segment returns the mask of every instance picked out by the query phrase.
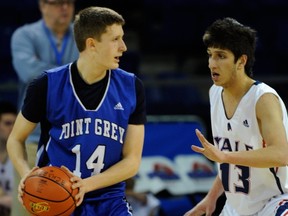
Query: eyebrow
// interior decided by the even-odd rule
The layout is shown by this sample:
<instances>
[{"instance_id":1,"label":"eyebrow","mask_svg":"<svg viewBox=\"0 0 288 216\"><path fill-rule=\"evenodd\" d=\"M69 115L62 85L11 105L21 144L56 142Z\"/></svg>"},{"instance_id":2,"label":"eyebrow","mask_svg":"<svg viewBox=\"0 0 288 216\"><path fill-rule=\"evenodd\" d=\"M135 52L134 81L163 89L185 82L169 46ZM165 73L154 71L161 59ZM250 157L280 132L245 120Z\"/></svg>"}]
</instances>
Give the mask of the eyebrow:
<instances>
[{"instance_id":1,"label":"eyebrow","mask_svg":"<svg viewBox=\"0 0 288 216\"><path fill-rule=\"evenodd\" d=\"M212 51L215 52L219 54L228 54L228 51L226 50L216 48L212 48L216 50ZM208 47L207 52L211 53L212 52L211 49L210 50Z\"/></svg>"}]
</instances>

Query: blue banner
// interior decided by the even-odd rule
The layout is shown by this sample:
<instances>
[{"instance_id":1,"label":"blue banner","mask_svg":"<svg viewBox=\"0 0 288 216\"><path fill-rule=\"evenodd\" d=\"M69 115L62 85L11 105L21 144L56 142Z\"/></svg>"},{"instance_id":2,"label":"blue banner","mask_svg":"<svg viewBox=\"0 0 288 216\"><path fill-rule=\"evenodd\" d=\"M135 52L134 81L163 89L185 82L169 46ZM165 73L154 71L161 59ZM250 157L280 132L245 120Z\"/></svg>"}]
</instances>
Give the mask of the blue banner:
<instances>
[{"instance_id":1,"label":"blue banner","mask_svg":"<svg viewBox=\"0 0 288 216\"><path fill-rule=\"evenodd\" d=\"M205 126L197 116L149 116L148 121L145 127L145 137L142 162L137 178L135 190L143 192L148 191L153 193L157 193L163 190L167 190L172 194L179 195L197 192L207 192L211 186L216 174L216 168L214 164L209 161L202 155L192 151L191 146L192 144L202 146L195 133L195 129L199 129L205 136L206 132Z\"/></svg>"}]
</instances>

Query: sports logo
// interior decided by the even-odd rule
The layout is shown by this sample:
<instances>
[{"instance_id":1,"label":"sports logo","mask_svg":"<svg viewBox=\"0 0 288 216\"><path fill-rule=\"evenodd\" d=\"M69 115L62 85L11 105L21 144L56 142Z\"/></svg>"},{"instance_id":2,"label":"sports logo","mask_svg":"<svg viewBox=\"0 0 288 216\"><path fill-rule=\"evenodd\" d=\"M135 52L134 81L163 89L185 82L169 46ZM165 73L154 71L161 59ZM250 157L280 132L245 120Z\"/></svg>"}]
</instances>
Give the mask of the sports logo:
<instances>
[{"instance_id":1,"label":"sports logo","mask_svg":"<svg viewBox=\"0 0 288 216\"><path fill-rule=\"evenodd\" d=\"M119 102L114 106L114 110L124 110L124 109L121 103Z\"/></svg>"},{"instance_id":2,"label":"sports logo","mask_svg":"<svg viewBox=\"0 0 288 216\"><path fill-rule=\"evenodd\" d=\"M246 127L250 127L249 126L247 119L243 121L243 125Z\"/></svg>"},{"instance_id":3,"label":"sports logo","mask_svg":"<svg viewBox=\"0 0 288 216\"><path fill-rule=\"evenodd\" d=\"M34 203L36 202L30 202L31 210L31 211L35 213L48 212L50 209L50 207L48 203L44 202Z\"/></svg>"}]
</instances>

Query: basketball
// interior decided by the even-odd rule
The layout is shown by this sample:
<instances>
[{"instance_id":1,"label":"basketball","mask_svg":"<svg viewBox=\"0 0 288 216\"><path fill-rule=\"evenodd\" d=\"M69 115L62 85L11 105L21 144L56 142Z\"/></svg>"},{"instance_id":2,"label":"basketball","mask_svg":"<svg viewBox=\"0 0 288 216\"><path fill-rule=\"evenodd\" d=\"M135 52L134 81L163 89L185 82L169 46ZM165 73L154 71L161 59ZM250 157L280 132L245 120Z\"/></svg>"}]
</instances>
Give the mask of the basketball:
<instances>
[{"instance_id":1,"label":"basketball","mask_svg":"<svg viewBox=\"0 0 288 216\"><path fill-rule=\"evenodd\" d=\"M76 207L76 202L74 196L78 193L78 189L72 189L70 180L71 174L67 172L63 169L58 167L52 166L48 166L46 167L40 168L31 173L26 179L24 184L25 184L23 197L23 203L28 212L36 216L67 216L73 213Z\"/></svg>"}]
</instances>

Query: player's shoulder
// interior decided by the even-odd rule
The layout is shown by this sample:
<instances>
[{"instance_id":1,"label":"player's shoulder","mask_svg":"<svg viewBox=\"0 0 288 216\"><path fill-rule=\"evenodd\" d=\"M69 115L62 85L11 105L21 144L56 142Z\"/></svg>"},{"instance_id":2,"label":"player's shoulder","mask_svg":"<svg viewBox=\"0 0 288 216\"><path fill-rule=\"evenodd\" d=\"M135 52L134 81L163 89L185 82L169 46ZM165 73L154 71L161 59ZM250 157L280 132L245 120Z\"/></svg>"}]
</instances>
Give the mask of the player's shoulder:
<instances>
[{"instance_id":1,"label":"player's shoulder","mask_svg":"<svg viewBox=\"0 0 288 216\"><path fill-rule=\"evenodd\" d=\"M276 90L272 88L272 87L265 83L260 81L256 81L253 83L253 87L254 91L261 95L267 93L277 94Z\"/></svg>"},{"instance_id":2,"label":"player's shoulder","mask_svg":"<svg viewBox=\"0 0 288 216\"><path fill-rule=\"evenodd\" d=\"M134 73L126 71L126 70L119 68L114 69L110 70L113 72L111 73L114 73L125 76L134 76Z\"/></svg>"},{"instance_id":3,"label":"player's shoulder","mask_svg":"<svg viewBox=\"0 0 288 216\"><path fill-rule=\"evenodd\" d=\"M125 80L129 81L127 80L133 80L133 82L136 78L135 74L130 72L128 72L120 68L116 68L116 69L111 70L111 76L116 78L117 79Z\"/></svg>"},{"instance_id":4,"label":"player's shoulder","mask_svg":"<svg viewBox=\"0 0 288 216\"><path fill-rule=\"evenodd\" d=\"M274 102L278 103L278 100L273 100L277 98L281 101L282 101L281 97L279 95L276 90L267 84L263 82L256 81L253 85L252 90L253 91L252 93L253 97L250 97L250 99L255 101L259 107L263 107L267 108L267 104L273 104Z\"/></svg>"},{"instance_id":5,"label":"player's shoulder","mask_svg":"<svg viewBox=\"0 0 288 216\"><path fill-rule=\"evenodd\" d=\"M69 73L65 73L66 71L70 69L71 63L68 64L67 64L57 67L47 70L43 71L40 75L36 76L30 83L31 86L46 86L49 78L54 77L54 80L61 77L57 75L64 75Z\"/></svg>"},{"instance_id":6,"label":"player's shoulder","mask_svg":"<svg viewBox=\"0 0 288 216\"><path fill-rule=\"evenodd\" d=\"M62 65L61 66L49 69L45 71L47 74L52 74L59 73L63 72L62 73L66 71L71 69L71 64L73 63L70 63Z\"/></svg>"}]
</instances>

